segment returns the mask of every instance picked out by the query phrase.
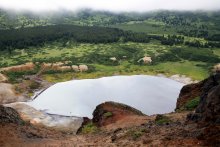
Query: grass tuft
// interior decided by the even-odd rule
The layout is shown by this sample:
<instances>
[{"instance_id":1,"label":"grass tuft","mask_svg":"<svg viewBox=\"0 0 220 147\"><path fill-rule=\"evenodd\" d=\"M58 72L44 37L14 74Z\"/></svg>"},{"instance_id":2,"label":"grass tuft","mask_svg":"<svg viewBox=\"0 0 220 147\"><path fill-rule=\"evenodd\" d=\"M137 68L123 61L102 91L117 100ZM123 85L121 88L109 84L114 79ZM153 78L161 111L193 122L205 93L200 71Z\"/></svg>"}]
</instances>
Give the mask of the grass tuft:
<instances>
[{"instance_id":1,"label":"grass tuft","mask_svg":"<svg viewBox=\"0 0 220 147\"><path fill-rule=\"evenodd\" d=\"M111 112L106 112L105 114L104 112L104 117L107 118L114 116L113 115L113 113Z\"/></svg>"}]
</instances>

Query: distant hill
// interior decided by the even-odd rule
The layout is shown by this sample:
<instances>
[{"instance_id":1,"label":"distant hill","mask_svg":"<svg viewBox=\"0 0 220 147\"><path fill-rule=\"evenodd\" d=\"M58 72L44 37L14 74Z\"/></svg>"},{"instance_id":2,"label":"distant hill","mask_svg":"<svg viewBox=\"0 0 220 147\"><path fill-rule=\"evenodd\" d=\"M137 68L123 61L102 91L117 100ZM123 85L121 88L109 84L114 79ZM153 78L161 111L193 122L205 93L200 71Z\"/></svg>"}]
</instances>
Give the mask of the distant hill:
<instances>
[{"instance_id":1,"label":"distant hill","mask_svg":"<svg viewBox=\"0 0 220 147\"><path fill-rule=\"evenodd\" d=\"M159 24L163 24L167 26L182 26L187 28L191 28L205 30L210 29L220 32L219 24L220 26L220 12L191 12L187 11L183 12L179 11L159 11L144 13L113 13L105 11L96 11L85 9L87 10L82 10L77 12L67 11L66 10L48 13L42 14L44 13L38 13L38 14L30 12L17 12L4 10L0 10L0 29L7 29L27 27L42 26L48 25L63 24L70 24L86 26L109 26L117 24L135 23L150 22L155 21L159 23ZM184 33L184 31L181 32Z\"/></svg>"}]
</instances>

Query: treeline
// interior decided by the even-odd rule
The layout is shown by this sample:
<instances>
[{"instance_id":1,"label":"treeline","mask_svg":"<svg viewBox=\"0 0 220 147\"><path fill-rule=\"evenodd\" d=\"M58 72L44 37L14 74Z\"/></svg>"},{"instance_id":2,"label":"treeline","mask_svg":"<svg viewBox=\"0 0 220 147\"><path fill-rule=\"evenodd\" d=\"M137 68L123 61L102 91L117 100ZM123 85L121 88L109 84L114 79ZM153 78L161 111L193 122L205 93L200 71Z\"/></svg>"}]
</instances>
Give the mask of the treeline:
<instances>
[{"instance_id":1,"label":"treeline","mask_svg":"<svg viewBox=\"0 0 220 147\"><path fill-rule=\"evenodd\" d=\"M77 41L75 42L92 43L110 43L119 41L122 38L124 38L124 41L143 42L149 42L149 39L146 34L142 33L138 33L126 32L119 29L114 28L98 27L97 26L91 27L85 26L63 25L55 25L51 26L44 26L28 28L17 29L7 30L0 30L0 50L8 50L10 51L15 48L20 49L25 48L31 46L38 46L43 44L46 42L55 41L59 39L66 40L71 39Z\"/></svg>"},{"instance_id":2,"label":"treeline","mask_svg":"<svg viewBox=\"0 0 220 147\"><path fill-rule=\"evenodd\" d=\"M206 43L202 43L199 41L193 41L189 42L189 41L184 42L184 37L176 35L161 36L153 35L148 35L145 33L138 33L129 31L125 31L115 28L100 27L96 26L91 27L87 26L63 25L53 25L51 26L41 26L29 28L16 29L8 30L0 30L0 50L5 50L11 53L15 49L20 49L27 48L31 46L40 46L45 43L60 40L64 42L64 45L68 40L72 40L81 43L111 43L121 41L126 42L130 41L133 42L148 43L152 39L159 40L162 45L170 45L170 46L182 44L193 47L201 48L220 47L220 42L218 42L220 35L218 34L211 36L206 40L210 40Z\"/></svg>"},{"instance_id":3,"label":"treeline","mask_svg":"<svg viewBox=\"0 0 220 147\"><path fill-rule=\"evenodd\" d=\"M212 35L215 37L209 37L213 39L209 39L206 43L203 43L197 40L191 41L184 41L184 37L182 36L172 35L168 35L166 38L163 34L163 36L152 35L147 36L151 39L159 40L160 41L162 45L167 45L171 46L175 45L184 44L187 46L201 48L212 48L216 47L219 48L220 46L220 41L219 43L218 38L217 36L219 35Z\"/></svg>"},{"instance_id":4,"label":"treeline","mask_svg":"<svg viewBox=\"0 0 220 147\"><path fill-rule=\"evenodd\" d=\"M138 42L143 43L147 43L151 40L150 39L147 35L146 33L137 33L129 31L128 33L128 31L123 33L125 34L123 35L124 39L123 41L128 42L126 41Z\"/></svg>"},{"instance_id":5,"label":"treeline","mask_svg":"<svg viewBox=\"0 0 220 147\"><path fill-rule=\"evenodd\" d=\"M44 26L29 28L18 29L8 30L1 30L0 33L1 34L0 39L0 49L3 50L9 48L25 48L29 46L37 46L48 41L54 41L58 39L68 39L72 38L78 42L99 43L105 43L118 41L123 32L117 29L108 28L100 27L85 27L69 25L55 25L53 26Z\"/></svg>"},{"instance_id":6,"label":"treeline","mask_svg":"<svg viewBox=\"0 0 220 147\"><path fill-rule=\"evenodd\" d=\"M172 46L174 45L183 44L184 42L184 37L182 36L172 35L168 35L167 37L163 35L164 36L153 35L149 35L149 38L152 39L160 41L162 45L168 45Z\"/></svg>"},{"instance_id":7,"label":"treeline","mask_svg":"<svg viewBox=\"0 0 220 147\"><path fill-rule=\"evenodd\" d=\"M184 42L184 37L180 36L172 35L168 35L167 39L166 37L163 37L161 40L161 44L166 45L172 45L170 46L174 45L183 44Z\"/></svg>"},{"instance_id":8,"label":"treeline","mask_svg":"<svg viewBox=\"0 0 220 147\"><path fill-rule=\"evenodd\" d=\"M184 29L177 31L179 33L185 36L194 37L200 37L204 38L208 37L209 33L208 30L204 30L203 28L206 28L202 26L202 27L195 29Z\"/></svg>"},{"instance_id":9,"label":"treeline","mask_svg":"<svg viewBox=\"0 0 220 147\"><path fill-rule=\"evenodd\" d=\"M208 40L211 41L220 41L220 34L215 34L213 35L205 38Z\"/></svg>"}]
</instances>

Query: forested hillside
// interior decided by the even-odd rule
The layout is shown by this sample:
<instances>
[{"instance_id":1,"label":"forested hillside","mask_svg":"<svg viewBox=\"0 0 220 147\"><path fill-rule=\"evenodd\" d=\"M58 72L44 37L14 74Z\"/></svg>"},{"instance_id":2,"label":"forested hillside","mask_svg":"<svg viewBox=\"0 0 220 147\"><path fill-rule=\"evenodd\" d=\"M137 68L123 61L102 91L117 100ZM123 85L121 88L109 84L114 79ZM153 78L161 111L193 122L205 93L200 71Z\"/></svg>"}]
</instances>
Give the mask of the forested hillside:
<instances>
[{"instance_id":1,"label":"forested hillside","mask_svg":"<svg viewBox=\"0 0 220 147\"><path fill-rule=\"evenodd\" d=\"M167 75L182 74L197 79L204 79L209 73L214 65L220 62L220 12L216 11L211 12L193 11L195 12L179 11L162 11L143 13L114 13L103 11L82 10L77 12L67 11L62 11L50 13L44 13L17 12L1 10L0 15L0 67L4 67L22 64L28 62L40 63L44 62L49 63L71 61L73 65L86 64L91 68L90 73L80 76L92 78L106 75L123 74L158 74L162 73ZM152 63L146 65L141 59L146 56L152 58ZM56 74L67 74L67 77L73 77L72 73L61 72ZM25 73L13 73L8 76L21 75ZM52 74L48 74L45 78L51 77L56 76ZM54 71L49 72L54 74ZM79 74L74 75L79 76Z\"/></svg>"}]
</instances>

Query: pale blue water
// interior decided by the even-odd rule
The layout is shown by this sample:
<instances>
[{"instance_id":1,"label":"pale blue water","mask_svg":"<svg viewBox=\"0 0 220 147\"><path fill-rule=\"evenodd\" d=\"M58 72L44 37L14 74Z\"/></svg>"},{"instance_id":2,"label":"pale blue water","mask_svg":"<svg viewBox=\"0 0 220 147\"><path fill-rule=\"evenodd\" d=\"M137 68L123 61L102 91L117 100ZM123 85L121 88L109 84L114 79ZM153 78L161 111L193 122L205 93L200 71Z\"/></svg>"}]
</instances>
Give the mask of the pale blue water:
<instances>
[{"instance_id":1,"label":"pale blue water","mask_svg":"<svg viewBox=\"0 0 220 147\"><path fill-rule=\"evenodd\" d=\"M52 86L39 95L34 101L27 103L30 105L39 110L43 110L49 113L70 116L77 116L82 117L86 116L91 118L95 107L101 103L108 101L120 102L131 106L139 110L148 115L166 113L174 111L176 105L176 101L179 94L180 90L184 84L175 81L167 78L153 76L141 75L137 75L133 76L119 76L107 77L96 79L75 80L66 82L58 83Z\"/></svg>"}]
</instances>

